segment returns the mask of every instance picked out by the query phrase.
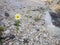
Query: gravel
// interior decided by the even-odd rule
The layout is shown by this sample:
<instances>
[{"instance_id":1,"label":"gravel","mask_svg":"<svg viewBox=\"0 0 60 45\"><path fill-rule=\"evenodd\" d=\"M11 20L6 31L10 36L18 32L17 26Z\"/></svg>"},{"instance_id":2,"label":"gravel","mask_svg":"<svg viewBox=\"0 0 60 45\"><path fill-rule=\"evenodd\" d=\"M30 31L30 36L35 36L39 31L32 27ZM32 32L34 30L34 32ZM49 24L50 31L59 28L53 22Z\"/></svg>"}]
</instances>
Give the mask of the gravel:
<instances>
[{"instance_id":1,"label":"gravel","mask_svg":"<svg viewBox=\"0 0 60 45\"><path fill-rule=\"evenodd\" d=\"M60 38L55 37L53 37L57 35L59 30L60 30L60 28L58 28L52 24L51 17L49 13L50 9L53 11L55 11L49 6L53 6L54 3L55 5L57 1L56 0L51 3L51 4L44 2L44 0L39 1L41 0L25 0L27 1L23 0L0 0L0 8L1 6L0 11L1 9L0 13L1 17L0 15L0 22L3 27L4 25L5 31L4 29L3 35L4 37L8 36L7 40L8 39L10 39L6 41L6 39L4 40L3 45L24 45L24 43L29 43L25 45L56 45L55 42L58 41L56 42L60 44L60 42L58 42ZM16 26L15 21L15 14L17 14L17 13L21 14L21 19L20 20L21 22L19 28L18 33L16 32L16 28L15 24ZM54 31L58 29L59 29L58 31ZM35 21L36 20L38 21ZM60 33L59 34L60 36Z\"/></svg>"}]
</instances>

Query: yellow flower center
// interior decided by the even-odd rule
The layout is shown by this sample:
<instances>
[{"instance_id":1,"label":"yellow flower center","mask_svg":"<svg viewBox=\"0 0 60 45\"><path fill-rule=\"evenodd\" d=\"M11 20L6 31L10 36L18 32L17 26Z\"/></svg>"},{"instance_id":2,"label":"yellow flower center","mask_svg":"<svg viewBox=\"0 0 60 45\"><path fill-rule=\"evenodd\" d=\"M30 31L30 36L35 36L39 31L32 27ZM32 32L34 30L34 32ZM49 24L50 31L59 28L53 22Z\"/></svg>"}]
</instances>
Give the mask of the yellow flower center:
<instances>
[{"instance_id":1,"label":"yellow flower center","mask_svg":"<svg viewBox=\"0 0 60 45\"><path fill-rule=\"evenodd\" d=\"M16 17L19 18L19 16Z\"/></svg>"}]
</instances>

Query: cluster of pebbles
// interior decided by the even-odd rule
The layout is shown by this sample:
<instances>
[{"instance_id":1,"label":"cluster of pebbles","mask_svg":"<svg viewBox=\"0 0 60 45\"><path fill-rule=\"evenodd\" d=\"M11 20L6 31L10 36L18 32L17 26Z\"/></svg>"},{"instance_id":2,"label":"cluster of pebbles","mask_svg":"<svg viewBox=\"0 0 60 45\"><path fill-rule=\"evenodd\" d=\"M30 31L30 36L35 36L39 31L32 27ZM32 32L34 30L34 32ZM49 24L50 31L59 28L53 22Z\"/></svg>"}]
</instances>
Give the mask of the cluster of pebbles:
<instances>
[{"instance_id":1,"label":"cluster of pebbles","mask_svg":"<svg viewBox=\"0 0 60 45\"><path fill-rule=\"evenodd\" d=\"M7 38L3 40L3 45L60 45L60 40L58 38L57 39L55 35L54 37L52 31L50 32L48 31L53 30L49 28L48 30L47 26L47 22L45 20L45 16L47 13L46 11L50 8L48 8L49 6L48 7L49 3L47 6L47 2L45 5L45 1L44 3L42 0L43 3L41 3L40 4L41 0L38 4L38 2L37 2L33 0L29 1L31 0L25 0L27 1L23 0L0 0L0 25L4 27L5 29L3 33L3 37L5 37ZM14 25L15 23L15 14L17 14L17 13L21 14L21 19L20 20L21 22L19 28L18 33L16 33L16 26ZM44 13L45 11L46 13L46 14ZM48 17L47 19L49 20Z\"/></svg>"}]
</instances>

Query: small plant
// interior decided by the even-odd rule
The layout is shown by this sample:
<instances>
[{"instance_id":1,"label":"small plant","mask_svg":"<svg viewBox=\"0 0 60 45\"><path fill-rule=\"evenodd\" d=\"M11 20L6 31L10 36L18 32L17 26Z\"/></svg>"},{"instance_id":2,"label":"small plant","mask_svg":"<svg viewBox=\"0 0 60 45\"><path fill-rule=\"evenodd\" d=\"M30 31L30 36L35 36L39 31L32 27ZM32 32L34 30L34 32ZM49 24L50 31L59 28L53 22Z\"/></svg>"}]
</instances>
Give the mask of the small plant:
<instances>
[{"instance_id":1,"label":"small plant","mask_svg":"<svg viewBox=\"0 0 60 45\"><path fill-rule=\"evenodd\" d=\"M60 14L60 9L58 9L56 10L57 14Z\"/></svg>"},{"instance_id":2,"label":"small plant","mask_svg":"<svg viewBox=\"0 0 60 45\"><path fill-rule=\"evenodd\" d=\"M29 10L25 13L29 14L30 12L30 10Z\"/></svg>"},{"instance_id":3,"label":"small plant","mask_svg":"<svg viewBox=\"0 0 60 45\"><path fill-rule=\"evenodd\" d=\"M49 3L49 4L54 0L46 0L44 1Z\"/></svg>"},{"instance_id":4,"label":"small plant","mask_svg":"<svg viewBox=\"0 0 60 45\"><path fill-rule=\"evenodd\" d=\"M4 31L4 27L2 26L0 26L0 44L2 45L2 39L3 39L2 35L2 31Z\"/></svg>"},{"instance_id":5,"label":"small plant","mask_svg":"<svg viewBox=\"0 0 60 45\"><path fill-rule=\"evenodd\" d=\"M32 18L32 16L26 15L25 14L26 17L31 18Z\"/></svg>"},{"instance_id":6,"label":"small plant","mask_svg":"<svg viewBox=\"0 0 60 45\"><path fill-rule=\"evenodd\" d=\"M2 26L0 26L0 32L3 31L4 31L4 27Z\"/></svg>"},{"instance_id":7,"label":"small plant","mask_svg":"<svg viewBox=\"0 0 60 45\"><path fill-rule=\"evenodd\" d=\"M41 18L40 16L36 16L34 19L36 22L42 19Z\"/></svg>"},{"instance_id":8,"label":"small plant","mask_svg":"<svg viewBox=\"0 0 60 45\"><path fill-rule=\"evenodd\" d=\"M15 20L16 32L18 32L19 28L20 21L21 15L20 14L16 14L15 16L16 22Z\"/></svg>"}]
</instances>

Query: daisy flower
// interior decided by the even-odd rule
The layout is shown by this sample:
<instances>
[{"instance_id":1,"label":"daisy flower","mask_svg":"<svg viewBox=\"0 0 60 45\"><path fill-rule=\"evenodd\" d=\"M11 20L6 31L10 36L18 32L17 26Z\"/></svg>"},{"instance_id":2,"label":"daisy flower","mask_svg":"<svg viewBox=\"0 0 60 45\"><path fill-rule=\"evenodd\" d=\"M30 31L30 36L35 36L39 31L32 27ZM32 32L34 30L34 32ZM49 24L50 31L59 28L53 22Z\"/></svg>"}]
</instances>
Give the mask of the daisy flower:
<instances>
[{"instance_id":1,"label":"daisy flower","mask_svg":"<svg viewBox=\"0 0 60 45\"><path fill-rule=\"evenodd\" d=\"M21 15L20 14L16 14L15 17L16 21L17 20L21 19Z\"/></svg>"}]
</instances>

